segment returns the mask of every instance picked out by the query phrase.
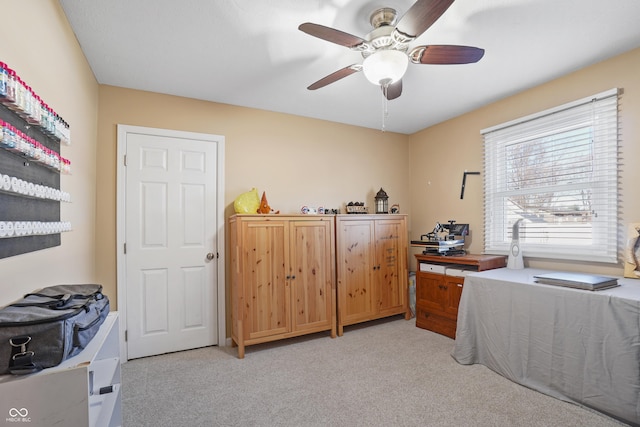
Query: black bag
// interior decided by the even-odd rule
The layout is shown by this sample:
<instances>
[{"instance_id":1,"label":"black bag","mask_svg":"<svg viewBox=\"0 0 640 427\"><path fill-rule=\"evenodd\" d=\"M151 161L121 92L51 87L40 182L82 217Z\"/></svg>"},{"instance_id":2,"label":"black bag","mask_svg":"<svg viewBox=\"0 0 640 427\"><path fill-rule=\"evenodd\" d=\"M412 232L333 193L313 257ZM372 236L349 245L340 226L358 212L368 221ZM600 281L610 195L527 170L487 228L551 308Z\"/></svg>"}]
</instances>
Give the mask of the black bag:
<instances>
[{"instance_id":1,"label":"black bag","mask_svg":"<svg viewBox=\"0 0 640 427\"><path fill-rule=\"evenodd\" d=\"M92 284L60 285L48 287L27 295L22 299L0 309L0 374L28 374L57 365L80 352L96 334L109 312L110 307L108 298L102 294L102 285Z\"/></svg>"}]
</instances>

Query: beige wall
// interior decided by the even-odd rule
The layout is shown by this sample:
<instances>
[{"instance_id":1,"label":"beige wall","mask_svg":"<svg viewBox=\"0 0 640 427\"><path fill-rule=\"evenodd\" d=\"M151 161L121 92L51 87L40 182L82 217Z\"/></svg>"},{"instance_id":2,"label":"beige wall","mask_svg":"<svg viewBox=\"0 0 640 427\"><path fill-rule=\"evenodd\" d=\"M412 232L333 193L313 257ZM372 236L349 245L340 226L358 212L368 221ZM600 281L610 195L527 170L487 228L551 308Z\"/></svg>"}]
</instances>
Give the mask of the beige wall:
<instances>
[{"instance_id":1,"label":"beige wall","mask_svg":"<svg viewBox=\"0 0 640 427\"><path fill-rule=\"evenodd\" d=\"M350 201L364 201L372 208L375 194L382 186L389 195L391 204L398 203L407 213L410 203L408 161L408 136L288 115L109 86L101 86L99 100L99 132L97 154L98 194L97 207L97 275L100 282L115 290L116 274L116 170L117 124L151 127L221 135L225 137L225 219L233 213L233 201L238 195L255 187L261 195L265 190L270 206L282 213L298 213L303 205L344 209L344 204Z\"/></svg>"},{"instance_id":2,"label":"beige wall","mask_svg":"<svg viewBox=\"0 0 640 427\"><path fill-rule=\"evenodd\" d=\"M482 152L481 129L615 87L624 88L621 111L623 163L621 177L623 196L621 209L623 222L640 221L640 199L634 194L634 184L640 182L640 172L633 162L640 157L638 122L640 117L640 49L587 68L409 136L383 132L282 114L106 86L98 86L57 1L53 0L4 0L2 16L12 16L0 26L2 44L0 60L10 65L71 124L73 145L62 147L62 155L72 161L73 175L62 177L62 187L73 195L73 204L62 204L62 218L72 222L74 231L63 235L62 246L0 260L0 304L9 302L33 288L55 283L96 282L104 284L109 295L116 299L116 123L217 134L226 137L225 186L225 216L232 214L232 201L240 193L254 187L267 192L270 204L284 213L297 212L301 205L339 207L349 201L365 201L371 206L374 193L382 186L389 193L391 203L399 203L403 213L410 213L411 238L431 230L436 221L454 219L472 224L471 251L480 252L482 248L482 176L469 176L464 200L459 199L463 171L482 171ZM579 265L538 260L526 260L530 265L621 274L621 268L604 265Z\"/></svg>"},{"instance_id":3,"label":"beige wall","mask_svg":"<svg viewBox=\"0 0 640 427\"><path fill-rule=\"evenodd\" d=\"M455 219L459 222L471 224L471 252L481 253L483 245L483 197L482 176L468 176L464 199L460 201L460 189L464 170L481 172L483 167L481 130L492 126L601 92L616 87L624 90L620 107L622 168L620 183L622 190L621 217L624 223L640 221L640 200L637 187L640 182L640 168L635 165L640 156L640 48L586 68L427 129L410 136L410 185L412 197L410 214L413 226L412 238L418 238L421 233L431 231L436 221ZM587 264L531 259L525 258L525 266L622 275L622 265L592 263Z\"/></svg>"},{"instance_id":4,"label":"beige wall","mask_svg":"<svg viewBox=\"0 0 640 427\"><path fill-rule=\"evenodd\" d=\"M10 302L33 289L52 284L94 282L95 226L95 156L97 124L98 85L81 51L58 2L54 0L2 0L2 24L0 28L0 60L12 68L53 108L71 125L72 145L60 147L62 156L71 160L73 175L61 176L61 188L71 193L73 204L61 204L61 218L72 222L73 231L62 235L60 246L20 255L0 260L0 305Z\"/></svg>"}]
</instances>

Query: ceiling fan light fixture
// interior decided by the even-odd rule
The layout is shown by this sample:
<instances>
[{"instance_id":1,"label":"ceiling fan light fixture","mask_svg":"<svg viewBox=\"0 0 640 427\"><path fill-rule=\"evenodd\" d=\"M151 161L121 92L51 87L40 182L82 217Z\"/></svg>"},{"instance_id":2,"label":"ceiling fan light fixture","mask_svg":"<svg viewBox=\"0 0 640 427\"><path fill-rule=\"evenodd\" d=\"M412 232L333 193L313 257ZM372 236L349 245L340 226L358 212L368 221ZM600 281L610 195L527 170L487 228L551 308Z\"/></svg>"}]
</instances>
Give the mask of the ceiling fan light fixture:
<instances>
[{"instance_id":1,"label":"ceiling fan light fixture","mask_svg":"<svg viewBox=\"0 0 640 427\"><path fill-rule=\"evenodd\" d=\"M384 83L391 84L396 82L404 76L408 66L408 57L404 52L396 50L378 50L365 58L362 65L365 76L370 82L376 85L380 85Z\"/></svg>"}]
</instances>

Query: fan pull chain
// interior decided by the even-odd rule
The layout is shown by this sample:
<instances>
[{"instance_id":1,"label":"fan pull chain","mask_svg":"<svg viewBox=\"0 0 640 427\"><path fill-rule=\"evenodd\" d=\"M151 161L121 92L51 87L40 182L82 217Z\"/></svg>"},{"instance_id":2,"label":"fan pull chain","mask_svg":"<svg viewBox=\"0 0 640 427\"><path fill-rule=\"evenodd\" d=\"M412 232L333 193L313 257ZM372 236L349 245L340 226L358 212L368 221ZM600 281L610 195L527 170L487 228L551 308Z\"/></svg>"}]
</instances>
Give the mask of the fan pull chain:
<instances>
[{"instance_id":1,"label":"fan pull chain","mask_svg":"<svg viewBox=\"0 0 640 427\"><path fill-rule=\"evenodd\" d=\"M381 85L382 89L382 127L381 131L384 132L386 131L386 119L388 115L388 93L389 83L385 83Z\"/></svg>"}]
</instances>

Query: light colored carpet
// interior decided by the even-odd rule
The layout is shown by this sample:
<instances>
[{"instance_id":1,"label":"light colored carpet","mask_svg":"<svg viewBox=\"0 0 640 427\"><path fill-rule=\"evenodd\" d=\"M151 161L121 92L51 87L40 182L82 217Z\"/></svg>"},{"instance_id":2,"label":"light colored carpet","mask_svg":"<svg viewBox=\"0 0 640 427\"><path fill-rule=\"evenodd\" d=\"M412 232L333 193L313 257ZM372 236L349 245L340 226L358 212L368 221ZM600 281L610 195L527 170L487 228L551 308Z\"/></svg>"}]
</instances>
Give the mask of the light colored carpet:
<instances>
[{"instance_id":1,"label":"light colored carpet","mask_svg":"<svg viewBox=\"0 0 640 427\"><path fill-rule=\"evenodd\" d=\"M247 347L245 359L237 359L237 349L230 347L211 347L129 361L122 366L123 419L125 427L142 426L564 426L619 426L623 424L596 412L552 398L516 384L480 365L462 366L452 358L453 340L415 327L415 321L393 318L346 327L344 336L333 339L323 333L266 344Z\"/></svg>"}]
</instances>

